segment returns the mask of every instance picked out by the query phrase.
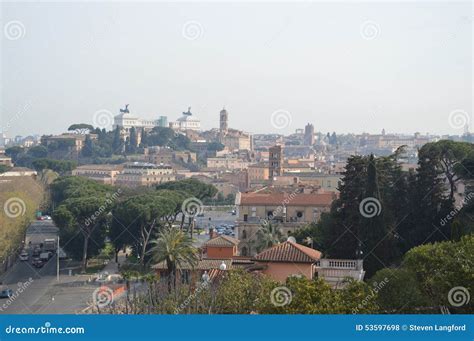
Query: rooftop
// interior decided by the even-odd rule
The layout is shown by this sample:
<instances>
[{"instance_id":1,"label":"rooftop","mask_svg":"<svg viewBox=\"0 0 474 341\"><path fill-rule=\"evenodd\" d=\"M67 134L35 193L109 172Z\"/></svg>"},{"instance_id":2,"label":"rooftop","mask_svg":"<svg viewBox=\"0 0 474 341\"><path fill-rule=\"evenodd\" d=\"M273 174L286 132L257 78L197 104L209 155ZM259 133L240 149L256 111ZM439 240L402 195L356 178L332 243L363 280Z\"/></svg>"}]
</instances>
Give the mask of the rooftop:
<instances>
[{"instance_id":1,"label":"rooftop","mask_svg":"<svg viewBox=\"0 0 474 341\"><path fill-rule=\"evenodd\" d=\"M202 270L219 269L223 262L226 266L227 271L232 268L232 259L209 259L204 259L198 260L198 265L197 263L193 270ZM166 260L156 264L152 266L152 269L163 270L167 269ZM185 270L190 270L194 268L188 264L184 264L179 268Z\"/></svg>"},{"instance_id":2,"label":"rooftop","mask_svg":"<svg viewBox=\"0 0 474 341\"><path fill-rule=\"evenodd\" d=\"M269 262L280 262L303 263L314 263L320 259L322 255L320 251L289 241L276 245L269 249L265 250L254 257L254 260L258 261Z\"/></svg>"},{"instance_id":3,"label":"rooftop","mask_svg":"<svg viewBox=\"0 0 474 341\"><path fill-rule=\"evenodd\" d=\"M259 193L241 193L240 201L240 205L275 205L298 206L329 206L335 198L333 193Z\"/></svg>"},{"instance_id":4,"label":"rooftop","mask_svg":"<svg viewBox=\"0 0 474 341\"><path fill-rule=\"evenodd\" d=\"M224 235L220 235L218 236L213 238L208 241L204 244L205 246L218 247L231 247L236 246L238 245L240 241L238 239Z\"/></svg>"}]
</instances>

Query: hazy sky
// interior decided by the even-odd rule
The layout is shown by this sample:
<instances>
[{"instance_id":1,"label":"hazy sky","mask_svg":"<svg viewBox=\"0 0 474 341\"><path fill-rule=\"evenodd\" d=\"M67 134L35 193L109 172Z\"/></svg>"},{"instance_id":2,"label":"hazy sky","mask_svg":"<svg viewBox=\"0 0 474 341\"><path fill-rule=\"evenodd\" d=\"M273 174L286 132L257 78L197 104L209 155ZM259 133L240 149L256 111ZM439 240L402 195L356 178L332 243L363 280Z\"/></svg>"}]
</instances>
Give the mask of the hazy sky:
<instances>
[{"instance_id":1,"label":"hazy sky","mask_svg":"<svg viewBox=\"0 0 474 341\"><path fill-rule=\"evenodd\" d=\"M215 2L173 3L159 2L133 3L129 1L120 3L100 2L2 3L1 78L2 94L0 127L10 136L64 132L71 123L93 123L96 111L107 110L114 114L128 102L131 112L141 117L150 118L166 115L169 121L175 120L190 106L205 128L218 127L218 115L224 104L230 115L230 127L257 133L289 133L311 121L317 131L355 132L405 132L462 133L461 122L467 118L472 121L472 28L474 16L470 2L458 3L402 2L398 3L320 2L293 3L287 2L273 3L241 2L220 4ZM281 114L290 121L272 121L272 113Z\"/></svg>"}]
</instances>

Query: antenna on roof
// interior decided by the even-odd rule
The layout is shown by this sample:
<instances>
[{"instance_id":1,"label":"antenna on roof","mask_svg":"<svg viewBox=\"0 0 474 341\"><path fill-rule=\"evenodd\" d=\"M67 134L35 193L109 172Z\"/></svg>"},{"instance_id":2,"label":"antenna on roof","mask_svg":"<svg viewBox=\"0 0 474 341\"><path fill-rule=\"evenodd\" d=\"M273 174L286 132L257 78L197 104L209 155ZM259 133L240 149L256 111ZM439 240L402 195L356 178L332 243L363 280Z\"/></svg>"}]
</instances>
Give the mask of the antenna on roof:
<instances>
[{"instance_id":1,"label":"antenna on roof","mask_svg":"<svg viewBox=\"0 0 474 341\"><path fill-rule=\"evenodd\" d=\"M288 243L289 242L296 243L296 239L292 236L291 236L287 238Z\"/></svg>"}]
</instances>

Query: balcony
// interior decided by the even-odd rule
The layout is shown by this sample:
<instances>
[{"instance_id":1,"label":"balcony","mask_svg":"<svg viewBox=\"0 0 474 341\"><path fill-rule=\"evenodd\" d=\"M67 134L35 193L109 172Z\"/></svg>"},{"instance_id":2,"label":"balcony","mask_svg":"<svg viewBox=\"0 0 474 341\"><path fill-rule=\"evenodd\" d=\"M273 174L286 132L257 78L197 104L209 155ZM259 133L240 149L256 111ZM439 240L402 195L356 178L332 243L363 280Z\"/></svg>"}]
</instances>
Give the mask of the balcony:
<instances>
[{"instance_id":1,"label":"balcony","mask_svg":"<svg viewBox=\"0 0 474 341\"><path fill-rule=\"evenodd\" d=\"M276 216L271 218L267 217L247 217L247 220L239 219L238 218L237 223L242 224L262 224L263 220L273 224L282 224L288 226L295 225L295 226L307 224L311 223L307 221L306 221L302 218L294 217L290 217Z\"/></svg>"},{"instance_id":2,"label":"balcony","mask_svg":"<svg viewBox=\"0 0 474 341\"><path fill-rule=\"evenodd\" d=\"M328 282L331 286L336 287L340 287L344 280L348 278L353 279L357 281L362 281L366 272L363 269L363 260L334 259L322 259L315 263L316 268L317 276L322 278Z\"/></svg>"}]
</instances>

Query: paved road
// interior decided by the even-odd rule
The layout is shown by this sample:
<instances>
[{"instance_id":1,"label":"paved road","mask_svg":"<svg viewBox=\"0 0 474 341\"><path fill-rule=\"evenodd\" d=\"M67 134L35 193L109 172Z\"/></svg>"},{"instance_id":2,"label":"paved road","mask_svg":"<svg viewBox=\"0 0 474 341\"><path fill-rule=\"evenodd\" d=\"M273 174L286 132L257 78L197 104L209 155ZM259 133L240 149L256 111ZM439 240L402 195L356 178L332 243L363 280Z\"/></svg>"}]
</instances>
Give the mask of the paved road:
<instances>
[{"instance_id":1,"label":"paved road","mask_svg":"<svg viewBox=\"0 0 474 341\"><path fill-rule=\"evenodd\" d=\"M196 241L195 245L200 246L206 242L209 238L209 228L215 228L222 225L236 225L236 216L226 211L205 211L203 217L196 217L196 226L200 228L204 229L205 232L199 235L195 234L194 237ZM211 218L211 220L208 219Z\"/></svg>"},{"instance_id":2,"label":"paved road","mask_svg":"<svg viewBox=\"0 0 474 341\"><path fill-rule=\"evenodd\" d=\"M237 217L226 211L205 211L203 217L196 217L196 224L198 227L202 227L207 230L210 226L214 228L223 224L231 225L230 224L236 225L235 224ZM211 218L211 220L208 219Z\"/></svg>"},{"instance_id":3,"label":"paved road","mask_svg":"<svg viewBox=\"0 0 474 341\"><path fill-rule=\"evenodd\" d=\"M60 261L60 282L57 281L57 259L54 255L41 269L35 268L30 261L19 261L4 274L0 278L1 288L8 288L13 291L14 297L7 299L0 299L0 314L20 314L24 313L45 314L55 314L74 313L87 306L87 302L91 301L93 291L98 287L87 283L88 276L75 275L68 276L68 261ZM57 237L57 230L51 222L33 222L27 230L25 241L32 241L32 247L47 238Z\"/></svg>"},{"instance_id":4,"label":"paved road","mask_svg":"<svg viewBox=\"0 0 474 341\"><path fill-rule=\"evenodd\" d=\"M14 297L7 299L0 299L0 314L20 314L24 313L41 314L57 314L73 313L87 306L87 302L92 299L92 293L97 287L86 283L88 276L67 276L63 270L58 283L56 275L56 255L41 269L34 268L29 262L19 262L12 267L2 278L3 286L12 289L14 293ZM60 265L64 266L66 264L61 261Z\"/></svg>"}]
</instances>

